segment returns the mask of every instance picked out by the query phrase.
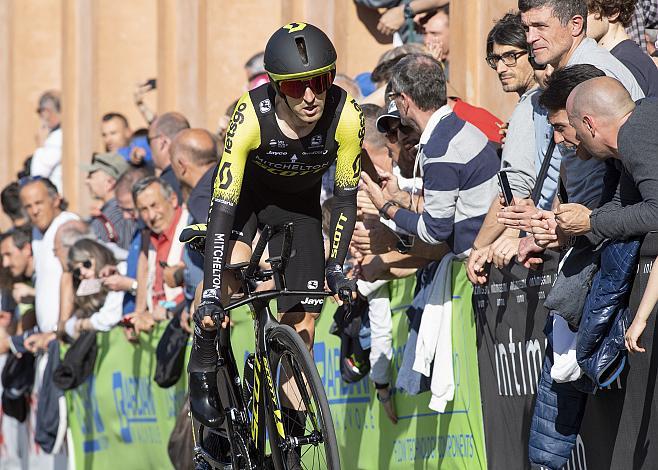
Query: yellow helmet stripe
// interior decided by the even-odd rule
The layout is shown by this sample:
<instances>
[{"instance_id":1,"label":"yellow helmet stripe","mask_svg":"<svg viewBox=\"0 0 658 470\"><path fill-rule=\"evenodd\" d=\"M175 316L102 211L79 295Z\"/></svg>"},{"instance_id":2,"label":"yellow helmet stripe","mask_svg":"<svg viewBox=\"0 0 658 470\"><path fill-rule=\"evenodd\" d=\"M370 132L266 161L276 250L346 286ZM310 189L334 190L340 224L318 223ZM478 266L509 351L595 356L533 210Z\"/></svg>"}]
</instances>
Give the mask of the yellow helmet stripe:
<instances>
[{"instance_id":1,"label":"yellow helmet stripe","mask_svg":"<svg viewBox=\"0 0 658 470\"><path fill-rule=\"evenodd\" d=\"M335 69L335 63L330 64L330 65L317 69L309 71L290 74L276 74L271 72L267 72L273 81L277 81L290 80L302 78L309 78L315 76L320 75L329 71Z\"/></svg>"}]
</instances>

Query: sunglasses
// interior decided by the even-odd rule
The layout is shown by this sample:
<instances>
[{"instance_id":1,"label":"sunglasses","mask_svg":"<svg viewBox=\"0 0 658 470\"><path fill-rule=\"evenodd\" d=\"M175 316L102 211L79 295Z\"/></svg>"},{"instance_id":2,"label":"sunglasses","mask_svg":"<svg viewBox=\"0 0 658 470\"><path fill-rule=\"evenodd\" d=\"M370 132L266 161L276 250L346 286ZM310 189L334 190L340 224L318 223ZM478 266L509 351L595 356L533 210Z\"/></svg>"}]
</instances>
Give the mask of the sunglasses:
<instances>
[{"instance_id":1,"label":"sunglasses","mask_svg":"<svg viewBox=\"0 0 658 470\"><path fill-rule=\"evenodd\" d=\"M73 269L72 273L75 278L80 278L81 274L81 270L79 267L75 267L77 268ZM82 262L82 266L86 269L91 269L92 265L92 264L91 260L86 260Z\"/></svg>"},{"instance_id":2,"label":"sunglasses","mask_svg":"<svg viewBox=\"0 0 658 470\"><path fill-rule=\"evenodd\" d=\"M303 97L308 87L317 95L324 93L330 88L334 80L336 73L335 69L319 75L308 78L289 80L285 80L278 82L279 90L285 95L294 99L298 99Z\"/></svg>"},{"instance_id":3,"label":"sunglasses","mask_svg":"<svg viewBox=\"0 0 658 470\"><path fill-rule=\"evenodd\" d=\"M37 175L34 176L30 175L29 176L25 176L18 179L18 184L21 188L26 185L33 182L37 181L41 181L45 179L41 176Z\"/></svg>"}]
</instances>

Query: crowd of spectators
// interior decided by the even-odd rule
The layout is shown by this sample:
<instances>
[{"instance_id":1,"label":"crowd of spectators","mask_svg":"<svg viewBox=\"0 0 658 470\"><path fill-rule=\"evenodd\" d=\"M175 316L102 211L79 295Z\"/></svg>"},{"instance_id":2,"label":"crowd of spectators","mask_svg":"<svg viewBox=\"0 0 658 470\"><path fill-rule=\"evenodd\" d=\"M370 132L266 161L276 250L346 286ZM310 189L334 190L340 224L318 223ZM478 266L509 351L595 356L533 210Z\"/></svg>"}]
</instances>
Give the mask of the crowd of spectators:
<instances>
[{"instance_id":1,"label":"crowd of spectators","mask_svg":"<svg viewBox=\"0 0 658 470\"><path fill-rule=\"evenodd\" d=\"M448 0L354 0L367 8L386 8L377 27L381 34L394 35L399 45L382 55L373 71L353 78L338 73L335 81L360 102L366 124L357 223L346 268L357 278L360 298L367 306L362 328L369 328L369 377L390 420L397 423L394 389L411 394L431 391L430 408L441 412L454 395L450 331L441 312L444 296L450 293L451 262L462 259L473 285L486 284L491 264L501 269L514 261L536 269L548 249L560 253L562 271L573 265L580 286L606 275L605 262L611 245L637 250L632 243L658 227L658 169L650 159L658 149L653 118L658 118L658 69L654 61L656 33L648 28L658 21L657 5L648 0L518 0L519 12L500 12L486 38L486 61L504 92L519 95L511 116L480 108L448 94L449 46L449 9ZM123 113L104 113L99 126L103 147L83 168L89 193L88 218L68 211L62 185L60 120L62 104L58 91L47 91L40 97L37 147L20 178L3 189L0 202L13 227L0 235L1 274L0 354L36 356L36 371L54 342L74 342L88 332L104 332L120 326L133 344L159 321L176 321L188 334L195 290L203 277L203 257L178 241L184 226L207 221L214 171L223 151L223 140L234 105L230 106L213 131L195 128L178 112L150 111L142 97L156 86L153 79L138 86L134 98L147 127L134 131ZM575 353L582 304L566 311L551 310L552 334L569 346L549 358L553 382L570 383L588 377ZM415 275L416 288L409 316L410 333L396 384L392 378L392 325L388 281ZM658 299L658 275L652 275L647 295L625 339L630 351L643 351L640 339L648 316ZM252 88L268 82L261 52L245 62L246 86ZM332 175L328 173L323 182L322 201L325 211L332 204ZM574 300L567 287L553 290L558 306ZM497 176L505 173L513 198L507 201ZM4 421L21 418L6 408ZM28 432L17 424L14 432Z\"/></svg>"}]
</instances>

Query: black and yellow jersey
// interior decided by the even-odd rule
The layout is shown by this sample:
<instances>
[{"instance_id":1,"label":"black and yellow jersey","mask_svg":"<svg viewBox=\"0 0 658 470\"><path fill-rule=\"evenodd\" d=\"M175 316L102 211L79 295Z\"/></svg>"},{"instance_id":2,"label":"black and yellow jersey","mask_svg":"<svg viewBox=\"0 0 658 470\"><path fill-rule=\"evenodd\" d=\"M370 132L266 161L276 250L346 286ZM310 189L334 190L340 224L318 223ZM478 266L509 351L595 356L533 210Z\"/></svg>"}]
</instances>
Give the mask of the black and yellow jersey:
<instances>
[{"instance_id":1,"label":"black and yellow jersey","mask_svg":"<svg viewBox=\"0 0 658 470\"><path fill-rule=\"evenodd\" d=\"M331 220L331 248L328 262L342 264L345 257L356 217L356 194L361 171L361 149L365 133L363 115L359 106L344 90L335 85L328 89L322 116L308 136L297 139L288 138L280 129L275 114L276 92L270 84L265 84L244 94L237 103L227 130L224 150L214 182L205 253L204 299L220 294L217 290L221 285L221 272L225 263L226 249L232 227L233 218L242 190L307 197L317 189L318 199L307 203L319 206L319 190L324 172L336 162L335 185L334 189L335 203Z\"/></svg>"}]
</instances>

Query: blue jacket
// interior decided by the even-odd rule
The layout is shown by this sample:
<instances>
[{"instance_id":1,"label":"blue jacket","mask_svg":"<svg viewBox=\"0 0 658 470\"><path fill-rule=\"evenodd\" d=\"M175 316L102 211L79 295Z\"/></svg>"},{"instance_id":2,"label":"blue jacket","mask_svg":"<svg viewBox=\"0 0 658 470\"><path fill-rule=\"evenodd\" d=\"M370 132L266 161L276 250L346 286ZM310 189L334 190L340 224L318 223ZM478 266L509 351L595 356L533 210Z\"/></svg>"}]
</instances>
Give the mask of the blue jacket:
<instances>
[{"instance_id":1,"label":"blue jacket","mask_svg":"<svg viewBox=\"0 0 658 470\"><path fill-rule=\"evenodd\" d=\"M577 336L576 355L578 363L583 371L599 387L606 387L615 380L624 368L627 354L624 343L624 335L628 325L628 300L637 266L641 240L634 239L627 241L612 241L602 250L600 269L593 279L592 287L586 300Z\"/></svg>"}]
</instances>

